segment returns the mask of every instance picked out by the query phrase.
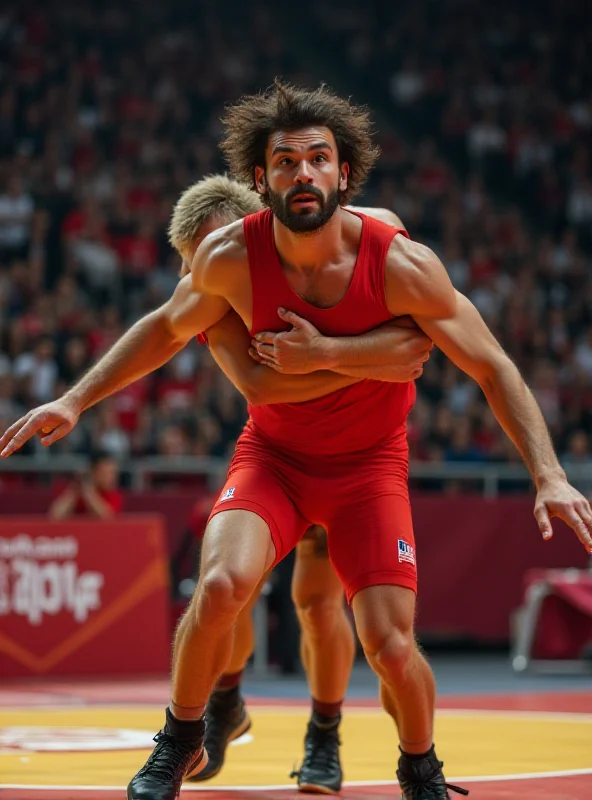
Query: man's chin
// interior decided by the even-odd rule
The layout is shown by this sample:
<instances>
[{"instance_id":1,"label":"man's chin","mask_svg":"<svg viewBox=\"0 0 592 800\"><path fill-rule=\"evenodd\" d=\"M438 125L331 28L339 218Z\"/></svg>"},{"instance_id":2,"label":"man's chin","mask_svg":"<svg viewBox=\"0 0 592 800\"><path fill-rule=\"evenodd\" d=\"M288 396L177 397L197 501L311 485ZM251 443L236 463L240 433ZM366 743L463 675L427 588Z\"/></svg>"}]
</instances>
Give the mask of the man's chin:
<instances>
[{"instance_id":1,"label":"man's chin","mask_svg":"<svg viewBox=\"0 0 592 800\"><path fill-rule=\"evenodd\" d=\"M293 233L298 234L314 233L324 227L328 220L316 214L306 213L301 213L295 218L291 218L284 223L287 228Z\"/></svg>"}]
</instances>

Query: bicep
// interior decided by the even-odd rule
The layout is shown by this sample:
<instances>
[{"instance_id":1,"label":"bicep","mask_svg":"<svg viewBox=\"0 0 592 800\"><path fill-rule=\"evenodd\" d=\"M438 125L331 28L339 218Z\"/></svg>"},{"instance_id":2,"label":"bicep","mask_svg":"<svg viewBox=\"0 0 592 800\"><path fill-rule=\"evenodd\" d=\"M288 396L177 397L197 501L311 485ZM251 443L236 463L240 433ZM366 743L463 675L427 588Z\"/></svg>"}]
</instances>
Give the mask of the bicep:
<instances>
[{"instance_id":1,"label":"bicep","mask_svg":"<svg viewBox=\"0 0 592 800\"><path fill-rule=\"evenodd\" d=\"M452 319L456 315L457 295L444 266L436 254L427 247L399 235L394 237L390 247L385 266L385 297L388 310L395 317L407 315L435 320Z\"/></svg>"},{"instance_id":2,"label":"bicep","mask_svg":"<svg viewBox=\"0 0 592 800\"><path fill-rule=\"evenodd\" d=\"M161 311L172 334L181 341L186 341L214 325L222 319L231 307L225 298L198 291L193 287L191 275L188 275L179 281L173 295L167 303L161 307Z\"/></svg>"},{"instance_id":3,"label":"bicep","mask_svg":"<svg viewBox=\"0 0 592 800\"><path fill-rule=\"evenodd\" d=\"M435 319L419 315L413 315L416 322L442 352L463 371L480 383L487 379L495 365L507 357L498 341L494 337L476 308L464 295L456 292L456 311L453 317L442 319Z\"/></svg>"}]
</instances>

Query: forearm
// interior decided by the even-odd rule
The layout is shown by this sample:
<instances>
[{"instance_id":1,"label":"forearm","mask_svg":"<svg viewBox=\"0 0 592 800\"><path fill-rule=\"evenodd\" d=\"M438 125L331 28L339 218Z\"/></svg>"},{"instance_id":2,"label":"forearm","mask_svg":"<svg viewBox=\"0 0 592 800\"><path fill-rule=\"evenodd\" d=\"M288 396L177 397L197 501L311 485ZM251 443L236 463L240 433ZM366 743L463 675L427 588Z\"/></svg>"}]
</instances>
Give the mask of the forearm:
<instances>
[{"instance_id":1,"label":"forearm","mask_svg":"<svg viewBox=\"0 0 592 800\"><path fill-rule=\"evenodd\" d=\"M489 404L499 423L518 449L530 473L537 488L548 479L565 475L556 456L548 429L538 404L516 367L508 357L504 355L498 362L488 377L480 382Z\"/></svg>"},{"instance_id":2,"label":"forearm","mask_svg":"<svg viewBox=\"0 0 592 800\"><path fill-rule=\"evenodd\" d=\"M302 375L286 375L278 372L267 366L255 363L249 379L248 400L253 405L265 405L279 403L296 403L310 401L347 387L359 382L361 379L328 371L319 371Z\"/></svg>"},{"instance_id":3,"label":"forearm","mask_svg":"<svg viewBox=\"0 0 592 800\"><path fill-rule=\"evenodd\" d=\"M343 375L328 371L318 371L303 375L285 375L253 360L245 350L225 347L220 342L212 346L212 337L210 336L211 351L215 361L229 379L250 404L256 406L280 403L295 403L313 400L337 390L359 382L359 378Z\"/></svg>"},{"instance_id":4,"label":"forearm","mask_svg":"<svg viewBox=\"0 0 592 800\"><path fill-rule=\"evenodd\" d=\"M185 342L175 339L163 317L156 311L144 317L133 325L113 346L66 394L78 404L83 412L105 398L157 369L167 362L184 347Z\"/></svg>"},{"instance_id":5,"label":"forearm","mask_svg":"<svg viewBox=\"0 0 592 800\"><path fill-rule=\"evenodd\" d=\"M368 370L377 367L387 367L392 365L396 355L395 348L400 340L391 327L385 325L357 336L339 337L324 337L321 341L323 363L327 369L344 374L356 374L360 377L373 377L366 374L361 374L359 370Z\"/></svg>"},{"instance_id":6,"label":"forearm","mask_svg":"<svg viewBox=\"0 0 592 800\"><path fill-rule=\"evenodd\" d=\"M216 362L228 378L251 405L262 405L278 403L294 403L312 400L359 382L358 378L327 371L317 371L302 375L282 374L254 360L249 354L251 336L240 319L234 312L230 312L218 323L207 331L210 350Z\"/></svg>"},{"instance_id":7,"label":"forearm","mask_svg":"<svg viewBox=\"0 0 592 800\"><path fill-rule=\"evenodd\" d=\"M359 380L372 380L391 383L408 382L409 378L407 371L403 372L401 368L397 366L387 365L349 365L343 364L337 370L328 374L336 374L356 378Z\"/></svg>"}]
</instances>

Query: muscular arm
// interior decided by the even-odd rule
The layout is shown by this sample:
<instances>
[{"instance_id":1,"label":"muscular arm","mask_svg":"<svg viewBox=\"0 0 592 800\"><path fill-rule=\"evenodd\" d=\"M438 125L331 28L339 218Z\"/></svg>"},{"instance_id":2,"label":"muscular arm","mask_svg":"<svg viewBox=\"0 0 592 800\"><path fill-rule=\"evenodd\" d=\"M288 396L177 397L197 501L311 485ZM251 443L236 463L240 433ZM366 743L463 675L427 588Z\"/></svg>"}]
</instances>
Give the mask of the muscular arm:
<instances>
[{"instance_id":1,"label":"muscular arm","mask_svg":"<svg viewBox=\"0 0 592 800\"><path fill-rule=\"evenodd\" d=\"M393 243L387 263L385 284L387 305L393 314L401 309L410 314L425 333L454 363L480 385L497 420L520 452L537 488L547 479L564 475L556 457L548 431L539 407L517 369L488 329L479 313L466 297L455 291L447 273L437 256L425 246L402 239Z\"/></svg>"},{"instance_id":2,"label":"muscular arm","mask_svg":"<svg viewBox=\"0 0 592 800\"><path fill-rule=\"evenodd\" d=\"M448 276L438 258L426 248L418 246L412 257L408 286L395 293L389 291L389 278L399 271L400 264L387 264L387 304L392 303L393 307L402 302L418 324L439 348L461 369L480 385L497 420L519 451L532 477L537 490L534 513L543 538L548 539L552 536L551 517L559 517L573 529L588 552L592 552L592 510L588 501L569 484L556 456L550 436L539 406L517 369L488 329L478 312L468 299L454 290ZM412 263L417 256L422 260ZM414 243L408 243L413 250Z\"/></svg>"},{"instance_id":3,"label":"muscular arm","mask_svg":"<svg viewBox=\"0 0 592 800\"><path fill-rule=\"evenodd\" d=\"M190 275L180 281L171 299L158 309L150 313L135 323L87 373L66 393L66 397L76 403L82 411L162 366L184 347L190 339L220 319L229 308L228 303L221 298L202 294L194 289Z\"/></svg>"},{"instance_id":4,"label":"muscular arm","mask_svg":"<svg viewBox=\"0 0 592 800\"><path fill-rule=\"evenodd\" d=\"M223 319L207 330L209 347L214 359L225 374L252 406L277 403L296 403L315 399L358 382L356 378L348 377L328 371L319 371L305 375L284 375L263 364L258 363L249 356L250 334L239 316L232 310L227 313Z\"/></svg>"}]
</instances>

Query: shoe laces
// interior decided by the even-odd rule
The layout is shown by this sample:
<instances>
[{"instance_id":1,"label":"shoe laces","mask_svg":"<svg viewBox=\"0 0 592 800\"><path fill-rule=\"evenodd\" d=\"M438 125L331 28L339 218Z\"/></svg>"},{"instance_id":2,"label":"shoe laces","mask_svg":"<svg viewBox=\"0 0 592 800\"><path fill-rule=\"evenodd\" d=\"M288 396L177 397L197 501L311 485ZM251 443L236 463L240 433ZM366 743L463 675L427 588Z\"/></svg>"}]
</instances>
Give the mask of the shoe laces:
<instances>
[{"instance_id":1,"label":"shoe laces","mask_svg":"<svg viewBox=\"0 0 592 800\"><path fill-rule=\"evenodd\" d=\"M178 791L188 767L192 760L196 750L196 743L192 741L181 741L162 729L152 738L157 744L141 772L143 774L148 773L152 776L168 781L173 781Z\"/></svg>"},{"instance_id":2,"label":"shoe laces","mask_svg":"<svg viewBox=\"0 0 592 800\"><path fill-rule=\"evenodd\" d=\"M448 791L452 791L461 795L468 796L469 792L468 790L449 783L438 780L441 776L441 771L443 766L443 762L437 761L432 765L432 771L426 775L421 777L414 775L404 774L401 770L397 770L397 776L400 786L404 793L406 798L410 800L428 800L428 798L433 798L433 800L449 800Z\"/></svg>"},{"instance_id":3,"label":"shoe laces","mask_svg":"<svg viewBox=\"0 0 592 800\"><path fill-rule=\"evenodd\" d=\"M300 770L294 769L289 778L299 778L304 767L323 771L339 769L338 747L340 742L337 725L327 728L321 728L313 722L309 722L305 743L305 757Z\"/></svg>"}]
</instances>

